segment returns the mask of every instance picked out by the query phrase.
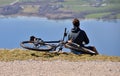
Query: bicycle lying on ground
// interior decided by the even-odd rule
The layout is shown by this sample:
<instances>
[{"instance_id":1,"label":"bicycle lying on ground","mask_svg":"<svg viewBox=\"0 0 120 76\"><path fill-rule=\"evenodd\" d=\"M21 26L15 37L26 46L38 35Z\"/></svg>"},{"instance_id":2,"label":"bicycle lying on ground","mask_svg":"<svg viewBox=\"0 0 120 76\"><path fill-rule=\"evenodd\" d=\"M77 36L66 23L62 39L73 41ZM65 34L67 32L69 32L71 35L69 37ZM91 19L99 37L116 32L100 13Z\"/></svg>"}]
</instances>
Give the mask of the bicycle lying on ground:
<instances>
[{"instance_id":1,"label":"bicycle lying on ground","mask_svg":"<svg viewBox=\"0 0 120 76\"><path fill-rule=\"evenodd\" d=\"M49 51L47 52L51 51L55 51L59 52L62 51L63 48L66 48L78 51L82 51L83 53L90 54L94 55L96 53L94 51L87 49L83 47L80 47L78 44L74 43L69 43L66 41L64 41L66 36L67 36L67 34L66 30L67 30L65 27L63 38L62 40L54 41L45 41L40 38L37 38L33 36L31 36L29 41L24 41L20 43L20 46L26 49L38 51ZM59 50L56 50L57 49Z\"/></svg>"}]
</instances>

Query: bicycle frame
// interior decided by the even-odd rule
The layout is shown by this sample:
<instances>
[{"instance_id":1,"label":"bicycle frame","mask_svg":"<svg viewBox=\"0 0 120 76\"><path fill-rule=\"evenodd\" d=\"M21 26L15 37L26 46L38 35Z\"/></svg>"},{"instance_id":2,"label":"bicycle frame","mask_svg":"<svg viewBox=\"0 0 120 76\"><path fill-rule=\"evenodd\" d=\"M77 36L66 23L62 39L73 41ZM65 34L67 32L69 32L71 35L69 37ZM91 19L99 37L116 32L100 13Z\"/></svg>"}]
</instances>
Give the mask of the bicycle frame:
<instances>
[{"instance_id":1,"label":"bicycle frame","mask_svg":"<svg viewBox=\"0 0 120 76\"><path fill-rule=\"evenodd\" d=\"M44 41L40 38L35 38L37 37L32 36L32 40L31 37L29 41L25 41L21 42L20 46L21 44L21 47L32 50L41 51L57 51L56 49L58 48L58 52L61 51L62 51L63 47L68 48L74 50L81 51L85 53L94 54L96 53L91 50L84 48L77 44L72 42L73 43L67 43L67 41L65 42L64 40L67 35L66 30L67 30L65 27L63 38L62 40L54 41ZM26 46L26 44L30 44L31 42L32 46L33 47ZM41 46L47 47L45 48L41 48Z\"/></svg>"},{"instance_id":2,"label":"bicycle frame","mask_svg":"<svg viewBox=\"0 0 120 76\"><path fill-rule=\"evenodd\" d=\"M61 50L62 51L64 44L65 43L64 40L67 35L66 30L68 29L66 28L65 27L63 38L62 40L54 41L44 41L40 38L37 38L33 36L31 36L29 41L25 41L21 42L21 44L20 45L24 48L32 50L34 50L38 51L36 50L41 51L46 51L53 50L51 51L55 50L57 50L55 49L59 47L59 52ZM40 48L39 50L40 45L41 47L42 45L50 48L46 49L42 49ZM28 44L31 43L33 47L26 46L26 44ZM56 45L56 43L57 43L57 44ZM31 46L31 45L30 44L30 46Z\"/></svg>"},{"instance_id":3,"label":"bicycle frame","mask_svg":"<svg viewBox=\"0 0 120 76\"><path fill-rule=\"evenodd\" d=\"M54 41L43 41L41 38L37 38L37 40L33 42L36 47L42 44L43 45L49 45L53 47L52 50L53 51L54 50L55 52L56 48L60 47L59 48L58 52L61 51L62 51L63 47L66 42L64 42L64 41L66 34L66 27L65 30L64 35L62 40ZM56 44L57 43L59 44Z\"/></svg>"}]
</instances>

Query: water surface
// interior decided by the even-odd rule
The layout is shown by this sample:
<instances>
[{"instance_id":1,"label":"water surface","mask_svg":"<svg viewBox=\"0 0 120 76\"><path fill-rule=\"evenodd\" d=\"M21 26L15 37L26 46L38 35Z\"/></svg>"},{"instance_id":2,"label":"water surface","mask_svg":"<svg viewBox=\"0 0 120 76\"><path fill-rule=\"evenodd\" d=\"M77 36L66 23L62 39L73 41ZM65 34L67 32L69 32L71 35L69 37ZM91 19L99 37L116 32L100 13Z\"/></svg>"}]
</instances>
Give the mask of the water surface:
<instances>
[{"instance_id":1,"label":"water surface","mask_svg":"<svg viewBox=\"0 0 120 76\"><path fill-rule=\"evenodd\" d=\"M21 48L19 44L20 42L24 40L28 40L29 38L29 36L33 35L39 37L40 37L45 40L58 40L62 39L63 33L65 26L70 32L70 30L72 27L72 20L49 20L45 18L33 17L11 17L7 18L0 18L0 48L6 48L10 49L15 48ZM93 20L92 20L81 20L81 29L85 30L90 40L89 46L90 45L94 45L100 53L100 54L109 55L120 56L120 40L119 42L120 36L120 20L112 21Z\"/></svg>"}]
</instances>

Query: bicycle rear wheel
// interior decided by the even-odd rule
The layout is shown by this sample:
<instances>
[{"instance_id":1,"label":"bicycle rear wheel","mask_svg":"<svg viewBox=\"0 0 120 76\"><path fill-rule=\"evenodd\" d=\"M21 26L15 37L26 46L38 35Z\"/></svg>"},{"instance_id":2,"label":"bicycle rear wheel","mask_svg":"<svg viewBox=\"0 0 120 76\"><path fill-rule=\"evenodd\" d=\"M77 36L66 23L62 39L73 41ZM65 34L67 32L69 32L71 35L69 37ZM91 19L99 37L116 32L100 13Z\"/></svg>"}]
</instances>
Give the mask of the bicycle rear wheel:
<instances>
[{"instance_id":1,"label":"bicycle rear wheel","mask_svg":"<svg viewBox=\"0 0 120 76\"><path fill-rule=\"evenodd\" d=\"M51 45L47 44L35 44L35 42L28 41L24 41L20 43L20 46L26 49L38 51L49 51L53 49Z\"/></svg>"},{"instance_id":2,"label":"bicycle rear wheel","mask_svg":"<svg viewBox=\"0 0 120 76\"><path fill-rule=\"evenodd\" d=\"M89 49L82 47L75 43L67 43L65 44L66 48L67 48L78 51L88 54L97 54L95 52Z\"/></svg>"}]
</instances>

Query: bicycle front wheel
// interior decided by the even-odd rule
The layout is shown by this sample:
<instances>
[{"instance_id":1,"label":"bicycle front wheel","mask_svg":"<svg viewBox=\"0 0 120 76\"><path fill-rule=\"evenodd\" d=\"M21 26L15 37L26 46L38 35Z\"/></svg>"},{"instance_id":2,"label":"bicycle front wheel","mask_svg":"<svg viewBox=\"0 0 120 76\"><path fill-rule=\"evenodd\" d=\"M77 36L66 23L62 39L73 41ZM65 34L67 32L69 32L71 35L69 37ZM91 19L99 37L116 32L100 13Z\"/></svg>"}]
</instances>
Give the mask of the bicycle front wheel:
<instances>
[{"instance_id":1,"label":"bicycle front wheel","mask_svg":"<svg viewBox=\"0 0 120 76\"><path fill-rule=\"evenodd\" d=\"M75 43L67 43L65 44L66 48L68 48L74 50L83 52L84 53L91 54L95 54L95 52L89 49L82 47Z\"/></svg>"},{"instance_id":2,"label":"bicycle front wheel","mask_svg":"<svg viewBox=\"0 0 120 76\"><path fill-rule=\"evenodd\" d=\"M78 44L74 43L66 43L65 46L67 48L78 51L82 51L82 49Z\"/></svg>"},{"instance_id":3,"label":"bicycle front wheel","mask_svg":"<svg viewBox=\"0 0 120 76\"><path fill-rule=\"evenodd\" d=\"M26 49L38 51L49 51L53 49L51 45L47 44L35 44L34 42L28 41L24 41L20 43L20 46Z\"/></svg>"}]
</instances>

